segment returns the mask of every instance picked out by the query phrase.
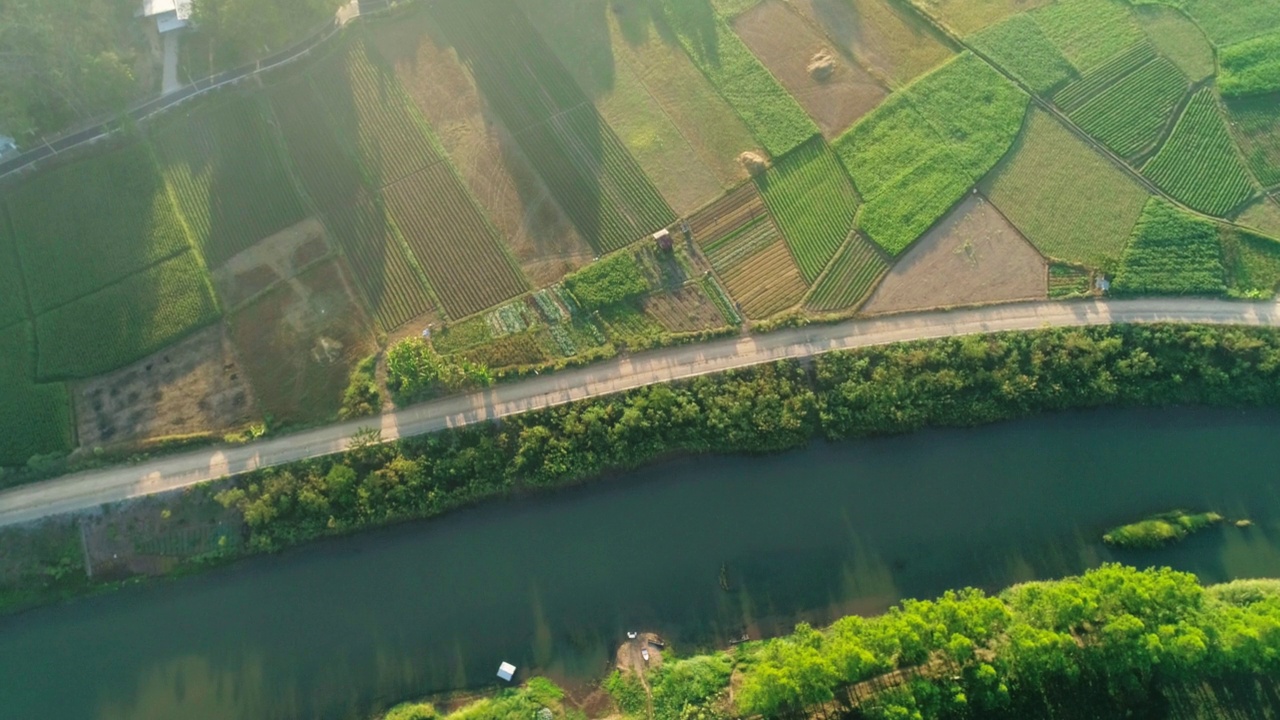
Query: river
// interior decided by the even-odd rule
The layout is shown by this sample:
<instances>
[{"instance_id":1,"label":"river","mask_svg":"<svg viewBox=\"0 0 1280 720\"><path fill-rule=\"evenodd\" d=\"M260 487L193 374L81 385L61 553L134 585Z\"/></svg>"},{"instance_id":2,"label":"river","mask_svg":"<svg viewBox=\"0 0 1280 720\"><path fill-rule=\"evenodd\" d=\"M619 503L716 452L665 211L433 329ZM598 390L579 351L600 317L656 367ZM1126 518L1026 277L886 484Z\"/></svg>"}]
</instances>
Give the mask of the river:
<instances>
[{"instance_id":1,"label":"river","mask_svg":"<svg viewBox=\"0 0 1280 720\"><path fill-rule=\"evenodd\" d=\"M802 618L819 624L847 612L874 613L902 597L928 597L964 584L996 589L1020 580L1066 575L1114 558L1137 565L1164 564L1196 572L1207 581L1280 574L1280 412L1182 410L1076 412L984 427L834 444L764 458L704 457L673 460L602 482L531 498L489 504L438 519L320 543L179 580L155 583L0 620L0 716L6 719L161 720L364 718L379 706L434 690L489 684L502 660L573 684L600 677L627 629L655 630L681 650L720 645L747 628L753 636L783 631ZM1213 529L1169 550L1111 554L1097 539L1111 525L1180 506L1254 519L1255 527ZM720 587L723 566L731 589Z\"/></svg>"}]
</instances>

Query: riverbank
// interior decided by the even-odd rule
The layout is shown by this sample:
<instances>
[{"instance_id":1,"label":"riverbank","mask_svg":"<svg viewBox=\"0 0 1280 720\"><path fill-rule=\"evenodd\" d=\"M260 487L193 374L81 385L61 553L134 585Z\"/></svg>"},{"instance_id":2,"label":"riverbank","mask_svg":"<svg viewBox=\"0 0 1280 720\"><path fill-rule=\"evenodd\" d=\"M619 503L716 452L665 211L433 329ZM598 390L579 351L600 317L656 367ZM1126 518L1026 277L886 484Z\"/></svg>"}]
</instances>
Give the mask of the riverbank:
<instances>
[{"instance_id":1,"label":"riverbank","mask_svg":"<svg viewBox=\"0 0 1280 720\"><path fill-rule=\"evenodd\" d=\"M808 366L782 362L530 412L499 423L462 428L386 444L366 443L345 453L242 475L215 496L202 489L174 496L187 507L174 522L144 533L136 522L114 525L115 534L139 533L132 545L173 545L172 538L217 537L217 544L197 543L147 554L164 558L151 573L127 568L118 576L98 574L87 586L64 544L5 542L11 547L59 547L60 555L18 557L0 575L0 602L5 602L4 588L24 588L22 600L4 605L10 612L136 575L181 573L255 554L376 526L439 515L481 501L570 485L678 453L763 453L802 447L817 436L833 440L913 431L924 427L969 426L1049 411L1108 406L1280 406L1280 331L1255 328L1144 325L1048 330L925 341L825 354Z\"/></svg>"}]
</instances>

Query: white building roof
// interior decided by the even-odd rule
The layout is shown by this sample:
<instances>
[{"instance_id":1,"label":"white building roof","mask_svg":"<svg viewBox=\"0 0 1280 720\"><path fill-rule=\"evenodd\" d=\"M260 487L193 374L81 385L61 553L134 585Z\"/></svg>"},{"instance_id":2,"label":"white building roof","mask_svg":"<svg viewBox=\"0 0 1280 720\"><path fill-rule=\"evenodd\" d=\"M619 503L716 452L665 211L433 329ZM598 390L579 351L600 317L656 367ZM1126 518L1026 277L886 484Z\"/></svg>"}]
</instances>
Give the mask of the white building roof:
<instances>
[{"instance_id":1,"label":"white building roof","mask_svg":"<svg viewBox=\"0 0 1280 720\"><path fill-rule=\"evenodd\" d=\"M143 0L143 17L150 17L173 11L180 20L186 20L190 18L192 11L192 5L191 0Z\"/></svg>"},{"instance_id":2,"label":"white building roof","mask_svg":"<svg viewBox=\"0 0 1280 720\"><path fill-rule=\"evenodd\" d=\"M516 671L516 667L506 662L502 662L497 674L500 679L507 681L511 681Z\"/></svg>"}]
</instances>

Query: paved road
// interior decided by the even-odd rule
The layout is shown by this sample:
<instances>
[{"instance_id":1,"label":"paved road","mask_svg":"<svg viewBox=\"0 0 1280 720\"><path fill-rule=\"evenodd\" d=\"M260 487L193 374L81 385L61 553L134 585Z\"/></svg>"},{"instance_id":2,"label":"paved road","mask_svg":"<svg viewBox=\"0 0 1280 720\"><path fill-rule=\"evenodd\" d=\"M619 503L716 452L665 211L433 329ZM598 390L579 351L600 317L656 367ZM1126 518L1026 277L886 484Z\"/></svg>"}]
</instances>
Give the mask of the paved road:
<instances>
[{"instance_id":1,"label":"paved road","mask_svg":"<svg viewBox=\"0 0 1280 720\"><path fill-rule=\"evenodd\" d=\"M385 440L432 432L643 386L789 358L807 357L831 351L910 340L1009 330L1138 322L1168 322L1280 326L1280 304L1235 302L1201 299L1147 299L1076 302L1034 302L964 310L917 313L786 330L757 337L731 338L700 344L661 349L589 366L505 384L470 395L437 400L371 418L337 424L241 446L206 449L168 456L136 465L81 473L0 492L0 526L32 521L51 515L92 509L101 504L178 489L231 474L344 451L352 435L362 428L379 427Z\"/></svg>"}]
</instances>

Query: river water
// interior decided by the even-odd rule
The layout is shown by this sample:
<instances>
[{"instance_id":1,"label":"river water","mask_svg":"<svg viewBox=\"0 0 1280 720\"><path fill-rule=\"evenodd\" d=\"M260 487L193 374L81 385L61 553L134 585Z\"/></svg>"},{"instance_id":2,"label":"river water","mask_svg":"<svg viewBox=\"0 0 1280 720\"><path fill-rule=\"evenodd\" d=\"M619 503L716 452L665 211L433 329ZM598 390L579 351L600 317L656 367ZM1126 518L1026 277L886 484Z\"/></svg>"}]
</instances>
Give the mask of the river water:
<instances>
[{"instance_id":1,"label":"river water","mask_svg":"<svg viewBox=\"0 0 1280 720\"><path fill-rule=\"evenodd\" d=\"M802 618L819 624L847 612L875 613L902 597L928 597L965 584L995 589L1020 580L1069 574L1114 558L1136 565L1167 564L1211 581L1280 574L1280 413L1182 409L1170 411L1105 411L1056 415L980 428L835 444L765 458L701 457L667 462L610 480L533 498L493 503L431 521L330 541L179 580L153 584L0 620L0 718L19 720L362 718L388 703L440 689L488 684L502 660L573 683L600 677L627 629L659 631L679 650L716 646L748 629L753 637L783 631ZM1170 550L1112 554L1097 540L1107 526L1178 506L1254 519L1255 527L1213 529ZM731 590L720 587L723 567Z\"/></svg>"}]
</instances>

